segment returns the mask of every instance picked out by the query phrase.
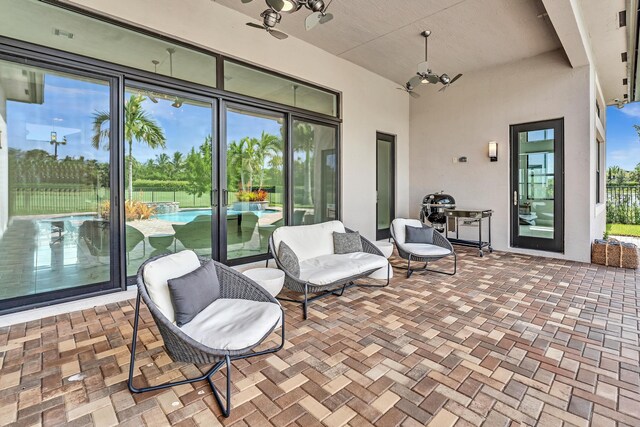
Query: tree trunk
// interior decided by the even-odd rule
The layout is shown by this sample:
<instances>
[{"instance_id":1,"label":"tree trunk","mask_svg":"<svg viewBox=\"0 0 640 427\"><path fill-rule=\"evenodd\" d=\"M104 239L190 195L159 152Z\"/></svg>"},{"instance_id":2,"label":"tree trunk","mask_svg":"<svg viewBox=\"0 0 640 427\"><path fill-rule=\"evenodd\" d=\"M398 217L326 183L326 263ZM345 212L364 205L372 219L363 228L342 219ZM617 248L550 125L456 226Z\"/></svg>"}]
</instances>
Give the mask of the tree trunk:
<instances>
[{"instance_id":1,"label":"tree trunk","mask_svg":"<svg viewBox=\"0 0 640 427\"><path fill-rule=\"evenodd\" d=\"M304 183L305 205L313 205L313 201L311 193L311 173L310 150L308 146L304 148L306 152L305 161L305 176Z\"/></svg>"},{"instance_id":2,"label":"tree trunk","mask_svg":"<svg viewBox=\"0 0 640 427\"><path fill-rule=\"evenodd\" d=\"M132 155L132 141L129 141L129 151L128 155L129 159L129 174L128 191L128 195L130 202L132 199L132 195L133 191L132 186L132 178L133 174L132 161L133 160Z\"/></svg>"}]
</instances>

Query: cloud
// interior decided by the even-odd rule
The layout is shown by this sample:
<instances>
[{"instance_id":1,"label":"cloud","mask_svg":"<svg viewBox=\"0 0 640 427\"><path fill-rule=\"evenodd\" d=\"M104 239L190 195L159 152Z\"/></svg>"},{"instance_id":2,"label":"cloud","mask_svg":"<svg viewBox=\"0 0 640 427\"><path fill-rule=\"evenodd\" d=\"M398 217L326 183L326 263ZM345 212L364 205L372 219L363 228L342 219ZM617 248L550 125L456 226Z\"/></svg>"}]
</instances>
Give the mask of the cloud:
<instances>
[{"instance_id":1,"label":"cloud","mask_svg":"<svg viewBox=\"0 0 640 427\"><path fill-rule=\"evenodd\" d=\"M623 108L619 111L630 117L639 118L640 118L640 103L631 103L633 104L628 104Z\"/></svg>"}]
</instances>

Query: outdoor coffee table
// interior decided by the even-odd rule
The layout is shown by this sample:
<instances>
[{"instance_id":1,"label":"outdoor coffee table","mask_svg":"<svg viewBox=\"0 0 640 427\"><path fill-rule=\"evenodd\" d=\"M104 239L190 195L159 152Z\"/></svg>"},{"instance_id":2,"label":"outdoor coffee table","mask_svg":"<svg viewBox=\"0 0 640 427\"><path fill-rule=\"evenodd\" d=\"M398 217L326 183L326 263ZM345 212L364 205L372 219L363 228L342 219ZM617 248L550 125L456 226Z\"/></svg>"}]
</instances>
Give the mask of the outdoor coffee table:
<instances>
[{"instance_id":1,"label":"outdoor coffee table","mask_svg":"<svg viewBox=\"0 0 640 427\"><path fill-rule=\"evenodd\" d=\"M390 258L393 253L394 247L393 243L389 242L379 241L375 241L374 244L382 253L387 259Z\"/></svg>"},{"instance_id":2,"label":"outdoor coffee table","mask_svg":"<svg viewBox=\"0 0 640 427\"><path fill-rule=\"evenodd\" d=\"M282 290L284 283L285 275L283 271L275 268L253 268L243 272L243 274L257 283L270 293L274 297Z\"/></svg>"}]
</instances>

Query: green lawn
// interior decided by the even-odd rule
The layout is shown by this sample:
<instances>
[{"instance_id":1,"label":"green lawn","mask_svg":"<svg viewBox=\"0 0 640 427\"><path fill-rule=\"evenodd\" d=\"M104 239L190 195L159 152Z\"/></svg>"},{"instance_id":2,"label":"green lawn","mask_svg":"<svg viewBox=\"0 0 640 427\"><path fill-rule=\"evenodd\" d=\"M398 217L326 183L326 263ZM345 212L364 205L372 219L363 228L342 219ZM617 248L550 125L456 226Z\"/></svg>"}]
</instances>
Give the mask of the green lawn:
<instances>
[{"instance_id":1,"label":"green lawn","mask_svg":"<svg viewBox=\"0 0 640 427\"><path fill-rule=\"evenodd\" d=\"M606 224L606 230L608 235L631 236L640 237L640 225L618 224Z\"/></svg>"}]
</instances>

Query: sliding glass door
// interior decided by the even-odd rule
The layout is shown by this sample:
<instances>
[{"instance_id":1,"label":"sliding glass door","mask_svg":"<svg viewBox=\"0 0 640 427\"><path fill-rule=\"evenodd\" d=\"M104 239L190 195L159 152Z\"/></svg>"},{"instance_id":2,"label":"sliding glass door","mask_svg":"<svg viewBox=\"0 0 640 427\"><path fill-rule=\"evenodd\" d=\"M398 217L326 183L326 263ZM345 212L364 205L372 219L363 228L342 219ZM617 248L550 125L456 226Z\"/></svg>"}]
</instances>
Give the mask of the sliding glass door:
<instances>
[{"instance_id":1,"label":"sliding glass door","mask_svg":"<svg viewBox=\"0 0 640 427\"><path fill-rule=\"evenodd\" d=\"M222 248L226 253L222 260L232 260L267 254L268 239L273 230L284 224L285 201L284 146L286 127L285 114L243 106L229 105L225 110L225 131L223 153L226 174L223 172L221 223L225 230L226 241Z\"/></svg>"},{"instance_id":2,"label":"sliding glass door","mask_svg":"<svg viewBox=\"0 0 640 427\"><path fill-rule=\"evenodd\" d=\"M125 92L124 113L124 182L125 247L128 277L134 275L144 259L188 248L205 257L216 257L217 239L217 212L212 211L213 171L215 167L214 116L215 109L211 100L169 91L151 86L128 85Z\"/></svg>"},{"instance_id":3,"label":"sliding glass door","mask_svg":"<svg viewBox=\"0 0 640 427\"><path fill-rule=\"evenodd\" d=\"M115 229L103 217L110 215L111 181L111 126L103 127L102 149L95 145L94 122L97 112L109 118L112 112L114 81L110 79L9 62L0 60L0 283L0 309L17 307L13 299L34 303L53 298L47 295L69 296L83 292L113 288L118 282L112 280L114 268L110 241Z\"/></svg>"},{"instance_id":4,"label":"sliding glass door","mask_svg":"<svg viewBox=\"0 0 640 427\"><path fill-rule=\"evenodd\" d=\"M337 131L336 127L301 119L293 119L292 128L293 161L292 166L293 214L292 225L313 224L337 219L338 181Z\"/></svg>"}]
</instances>

